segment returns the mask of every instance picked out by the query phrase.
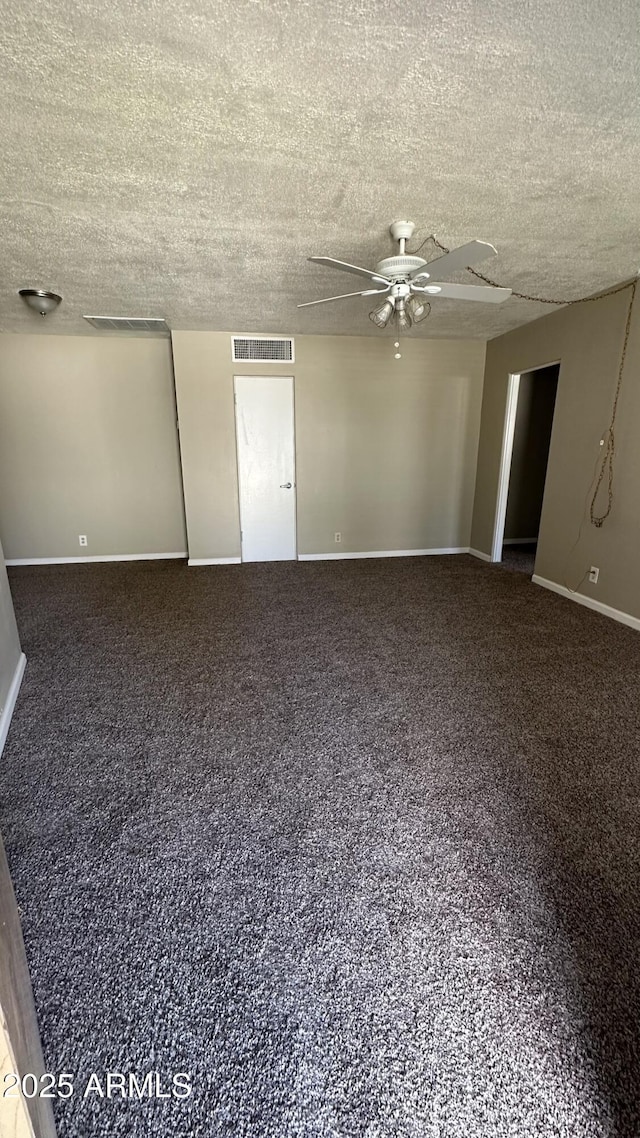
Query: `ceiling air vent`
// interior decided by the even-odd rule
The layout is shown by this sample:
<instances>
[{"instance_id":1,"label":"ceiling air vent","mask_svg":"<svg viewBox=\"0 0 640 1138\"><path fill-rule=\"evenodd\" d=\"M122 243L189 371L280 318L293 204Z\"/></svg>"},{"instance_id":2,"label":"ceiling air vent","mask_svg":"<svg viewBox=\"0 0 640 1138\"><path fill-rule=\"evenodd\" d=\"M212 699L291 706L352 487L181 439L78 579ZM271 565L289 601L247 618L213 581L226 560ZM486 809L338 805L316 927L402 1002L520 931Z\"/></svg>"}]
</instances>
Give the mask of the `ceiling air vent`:
<instances>
[{"instance_id":1,"label":"ceiling air vent","mask_svg":"<svg viewBox=\"0 0 640 1138\"><path fill-rule=\"evenodd\" d=\"M256 336L232 336L232 358L234 362L294 362L294 342L292 338L279 338Z\"/></svg>"},{"instance_id":2,"label":"ceiling air vent","mask_svg":"<svg viewBox=\"0 0 640 1138\"><path fill-rule=\"evenodd\" d=\"M123 332L141 332L161 334L168 334L170 330L166 321L161 318L141 318L110 316L104 316L84 315L84 319L94 327L100 330Z\"/></svg>"}]
</instances>

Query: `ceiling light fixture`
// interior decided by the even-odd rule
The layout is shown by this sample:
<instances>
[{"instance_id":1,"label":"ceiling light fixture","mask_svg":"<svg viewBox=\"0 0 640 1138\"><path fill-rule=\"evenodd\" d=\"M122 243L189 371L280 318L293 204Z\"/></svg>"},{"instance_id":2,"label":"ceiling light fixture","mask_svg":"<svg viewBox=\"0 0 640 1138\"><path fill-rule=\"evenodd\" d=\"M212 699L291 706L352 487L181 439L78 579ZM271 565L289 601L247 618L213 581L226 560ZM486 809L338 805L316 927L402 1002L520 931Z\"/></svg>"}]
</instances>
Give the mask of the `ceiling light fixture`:
<instances>
[{"instance_id":1,"label":"ceiling light fixture","mask_svg":"<svg viewBox=\"0 0 640 1138\"><path fill-rule=\"evenodd\" d=\"M393 293L372 310L369 315L372 322L379 328L385 328L394 314L398 333L409 331L413 323L419 323L430 314L431 306L426 299L419 295L403 296L403 292L409 290L405 284L394 285Z\"/></svg>"},{"instance_id":2,"label":"ceiling light fixture","mask_svg":"<svg viewBox=\"0 0 640 1138\"><path fill-rule=\"evenodd\" d=\"M371 320L378 328L385 328L394 311L395 307L394 300L390 296L370 312L369 316Z\"/></svg>"},{"instance_id":3,"label":"ceiling light fixture","mask_svg":"<svg viewBox=\"0 0 640 1138\"><path fill-rule=\"evenodd\" d=\"M396 299L396 321L398 333L408 331L412 325L412 319L405 307L405 300L401 297Z\"/></svg>"},{"instance_id":4,"label":"ceiling light fixture","mask_svg":"<svg viewBox=\"0 0 640 1138\"><path fill-rule=\"evenodd\" d=\"M61 296L51 291L38 289L25 288L19 290L19 294L27 306L44 317L58 307L62 300Z\"/></svg>"},{"instance_id":5,"label":"ceiling light fixture","mask_svg":"<svg viewBox=\"0 0 640 1138\"><path fill-rule=\"evenodd\" d=\"M429 316L431 309L431 305L425 300L417 295L412 295L406 303L406 307L411 317L412 321L416 324L421 322Z\"/></svg>"}]
</instances>

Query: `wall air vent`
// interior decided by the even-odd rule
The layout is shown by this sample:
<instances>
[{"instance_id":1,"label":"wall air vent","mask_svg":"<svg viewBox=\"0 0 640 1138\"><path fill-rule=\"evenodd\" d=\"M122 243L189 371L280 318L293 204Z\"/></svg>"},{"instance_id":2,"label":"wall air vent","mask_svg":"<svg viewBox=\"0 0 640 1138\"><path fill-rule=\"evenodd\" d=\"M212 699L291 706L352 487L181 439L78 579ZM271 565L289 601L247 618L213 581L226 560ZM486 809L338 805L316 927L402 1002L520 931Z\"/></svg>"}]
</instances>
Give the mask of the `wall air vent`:
<instances>
[{"instance_id":1,"label":"wall air vent","mask_svg":"<svg viewBox=\"0 0 640 1138\"><path fill-rule=\"evenodd\" d=\"M290 338L278 338L262 336L251 336L232 336L232 361L237 362L294 362L294 340Z\"/></svg>"},{"instance_id":2,"label":"wall air vent","mask_svg":"<svg viewBox=\"0 0 640 1138\"><path fill-rule=\"evenodd\" d=\"M84 315L84 319L94 327L103 331L168 334L170 330L166 321L161 318L142 318L111 316L104 316Z\"/></svg>"}]
</instances>

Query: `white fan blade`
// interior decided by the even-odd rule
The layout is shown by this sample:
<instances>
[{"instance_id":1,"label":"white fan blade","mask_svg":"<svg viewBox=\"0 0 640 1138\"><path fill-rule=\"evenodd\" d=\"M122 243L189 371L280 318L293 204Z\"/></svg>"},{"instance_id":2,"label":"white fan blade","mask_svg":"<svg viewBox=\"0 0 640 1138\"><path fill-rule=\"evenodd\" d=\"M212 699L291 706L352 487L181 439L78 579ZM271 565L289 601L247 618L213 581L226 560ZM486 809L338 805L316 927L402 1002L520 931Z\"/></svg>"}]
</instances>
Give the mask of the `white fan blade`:
<instances>
[{"instance_id":1,"label":"white fan blade","mask_svg":"<svg viewBox=\"0 0 640 1138\"><path fill-rule=\"evenodd\" d=\"M309 257L308 260L314 263L322 264L327 266L358 275L363 276L377 283L392 284L386 278L381 276L373 271L328 257Z\"/></svg>"},{"instance_id":2,"label":"white fan blade","mask_svg":"<svg viewBox=\"0 0 640 1138\"><path fill-rule=\"evenodd\" d=\"M422 276L426 276L433 279L437 272L438 277L447 276L454 272L464 269L489 257L497 255L497 251L493 245L480 241L472 241L430 262L424 266L413 271L409 278L415 280Z\"/></svg>"},{"instance_id":3,"label":"white fan blade","mask_svg":"<svg viewBox=\"0 0 640 1138\"><path fill-rule=\"evenodd\" d=\"M477 301L493 303L501 303L509 298L512 292L510 288L497 287L482 285L468 285L449 283L429 282L427 288L422 287L418 290L421 295L437 298L443 298L467 301ZM430 290L437 287L439 291L432 294Z\"/></svg>"},{"instance_id":4,"label":"white fan blade","mask_svg":"<svg viewBox=\"0 0 640 1138\"><path fill-rule=\"evenodd\" d=\"M302 303L297 305L298 308L306 307L329 302L350 297L358 296L383 295L389 291L388 287L383 289L374 289L357 292L319 299L309 302Z\"/></svg>"}]
</instances>

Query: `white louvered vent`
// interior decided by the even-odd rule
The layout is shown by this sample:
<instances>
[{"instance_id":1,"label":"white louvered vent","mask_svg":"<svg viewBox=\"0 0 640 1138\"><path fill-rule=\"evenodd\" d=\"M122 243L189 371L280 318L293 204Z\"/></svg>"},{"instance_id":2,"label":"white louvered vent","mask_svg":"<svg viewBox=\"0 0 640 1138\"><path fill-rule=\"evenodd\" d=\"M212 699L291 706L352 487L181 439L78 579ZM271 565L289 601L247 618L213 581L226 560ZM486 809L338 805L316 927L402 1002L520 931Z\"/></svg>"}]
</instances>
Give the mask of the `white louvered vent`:
<instances>
[{"instance_id":1,"label":"white louvered vent","mask_svg":"<svg viewBox=\"0 0 640 1138\"><path fill-rule=\"evenodd\" d=\"M232 358L234 362L277 362L281 361L294 362L294 340L290 338L280 338L257 336L232 336Z\"/></svg>"},{"instance_id":2,"label":"white louvered vent","mask_svg":"<svg viewBox=\"0 0 640 1138\"><path fill-rule=\"evenodd\" d=\"M124 332L147 332L159 334L168 334L170 330L166 321L161 318L142 318L107 316L84 315L84 319L97 329L102 330Z\"/></svg>"}]
</instances>

